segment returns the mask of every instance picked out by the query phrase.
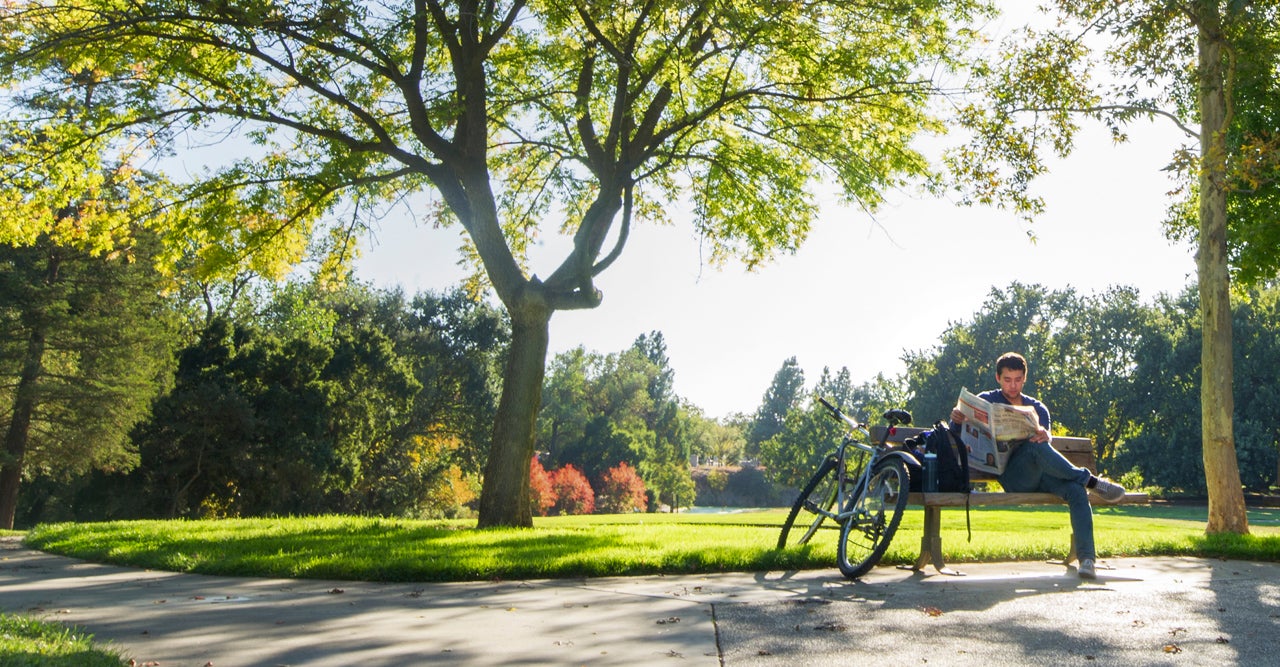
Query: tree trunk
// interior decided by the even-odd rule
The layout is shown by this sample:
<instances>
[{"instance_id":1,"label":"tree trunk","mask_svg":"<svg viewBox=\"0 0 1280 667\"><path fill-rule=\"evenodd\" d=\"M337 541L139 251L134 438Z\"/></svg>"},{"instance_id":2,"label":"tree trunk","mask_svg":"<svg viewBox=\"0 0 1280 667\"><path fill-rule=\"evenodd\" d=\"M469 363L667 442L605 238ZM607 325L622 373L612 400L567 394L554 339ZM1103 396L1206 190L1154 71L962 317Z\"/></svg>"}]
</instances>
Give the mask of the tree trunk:
<instances>
[{"instance_id":1,"label":"tree trunk","mask_svg":"<svg viewBox=\"0 0 1280 667\"><path fill-rule=\"evenodd\" d=\"M45 347L44 323L37 317L27 343L22 372L15 391L11 422L5 434L2 458L3 464L0 468L0 528L13 529L26 450L28 445L31 421L37 404L36 393L43 370L43 358Z\"/></svg>"},{"instance_id":2,"label":"tree trunk","mask_svg":"<svg viewBox=\"0 0 1280 667\"><path fill-rule=\"evenodd\" d=\"M530 467L535 445L536 420L540 405L549 339L549 324L552 311L541 294L539 284L535 281L524 290L517 303L507 305L512 321L512 338L505 367L503 387L498 409L480 497L478 526L482 528L497 526L532 527L529 484Z\"/></svg>"},{"instance_id":3,"label":"tree trunk","mask_svg":"<svg viewBox=\"0 0 1280 667\"><path fill-rule=\"evenodd\" d=\"M1229 120L1227 116L1227 98L1231 91L1225 91L1220 19L1216 2L1201 2L1198 45L1200 72L1201 149L1202 161L1200 180L1200 233L1197 263L1202 319L1201 393L1203 458L1209 503L1206 533L1248 533L1248 524L1233 437L1233 368L1230 284L1227 255L1227 239L1225 134Z\"/></svg>"}]
</instances>

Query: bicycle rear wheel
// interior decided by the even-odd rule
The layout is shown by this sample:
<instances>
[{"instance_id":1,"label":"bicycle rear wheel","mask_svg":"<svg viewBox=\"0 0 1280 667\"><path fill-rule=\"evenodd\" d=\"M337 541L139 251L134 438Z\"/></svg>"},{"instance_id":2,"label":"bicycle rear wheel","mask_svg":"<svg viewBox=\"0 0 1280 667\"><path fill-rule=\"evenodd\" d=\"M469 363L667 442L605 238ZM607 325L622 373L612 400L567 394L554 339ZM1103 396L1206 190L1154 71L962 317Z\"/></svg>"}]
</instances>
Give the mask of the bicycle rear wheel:
<instances>
[{"instance_id":1,"label":"bicycle rear wheel","mask_svg":"<svg viewBox=\"0 0 1280 667\"><path fill-rule=\"evenodd\" d=\"M806 544L820 528L830 512L836 503L838 482L837 463L835 457L827 456L807 483L793 504L780 532L777 544L779 549Z\"/></svg>"},{"instance_id":2,"label":"bicycle rear wheel","mask_svg":"<svg viewBox=\"0 0 1280 667\"><path fill-rule=\"evenodd\" d=\"M908 501L909 477L904 463L899 458L890 458L875 464L865 490L859 489L852 507L852 513L842 526L838 552L838 567L847 578L854 579L866 573L882 558L899 524Z\"/></svg>"}]
</instances>

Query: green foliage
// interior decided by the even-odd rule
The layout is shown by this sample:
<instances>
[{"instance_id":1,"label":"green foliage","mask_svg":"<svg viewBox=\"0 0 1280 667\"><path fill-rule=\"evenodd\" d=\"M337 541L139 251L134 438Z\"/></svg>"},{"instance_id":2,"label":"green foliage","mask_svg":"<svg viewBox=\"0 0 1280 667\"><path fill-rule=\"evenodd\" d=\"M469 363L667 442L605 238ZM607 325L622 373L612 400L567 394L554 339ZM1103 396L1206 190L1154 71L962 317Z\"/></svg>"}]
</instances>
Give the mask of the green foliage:
<instances>
[{"instance_id":1,"label":"green foliage","mask_svg":"<svg viewBox=\"0 0 1280 667\"><path fill-rule=\"evenodd\" d=\"M149 263L155 243L142 231L131 252L102 255L55 245L46 237L22 248L0 243L0 430L4 438L0 461L0 526L13 527L21 480L44 475L63 480L95 469L128 470L137 464L137 452L128 440L129 430L146 415L150 402L167 385L176 320L160 294L166 282Z\"/></svg>"},{"instance_id":2,"label":"green foliage","mask_svg":"<svg viewBox=\"0 0 1280 667\"><path fill-rule=\"evenodd\" d=\"M1055 433L1095 438L1100 465L1105 469L1118 444L1135 435L1137 426L1130 397L1140 339L1147 331L1149 314L1133 289L1116 287L1095 295L1079 295L1073 289L1055 290L1015 282L1007 288L993 291L971 321L953 322L933 349L905 354L908 382L914 397L910 407L920 423L948 417L961 387L977 393L995 386L994 363L999 354L1013 350L1026 356L1030 367L1024 392L1045 401L1051 410Z\"/></svg>"},{"instance_id":3,"label":"green foliage","mask_svg":"<svg viewBox=\"0 0 1280 667\"><path fill-rule=\"evenodd\" d=\"M1119 453L1119 466L1139 466L1149 484L1196 494L1204 492L1204 469L1200 449L1200 350L1201 330L1196 293L1189 291L1178 298L1159 301L1150 325L1143 333L1137 351L1137 367L1129 404L1130 413L1142 427ZM1255 290L1237 299L1233 309L1235 365L1236 448L1242 485L1247 489L1263 491L1280 479L1278 458L1280 438L1270 417L1280 405L1272 364L1280 359L1277 332L1280 328L1280 287Z\"/></svg>"},{"instance_id":4,"label":"green foliage","mask_svg":"<svg viewBox=\"0 0 1280 667\"><path fill-rule=\"evenodd\" d=\"M672 512L685 508L693 507L696 500L697 492L687 461L678 461L668 460L650 466L649 480L647 485L657 506L665 506Z\"/></svg>"},{"instance_id":5,"label":"green foliage","mask_svg":"<svg viewBox=\"0 0 1280 667\"><path fill-rule=\"evenodd\" d=\"M24 391L37 405L25 462L31 471L64 476L98 466L128 469L137 460L127 444L128 429L143 416L154 394L165 386L175 321L160 293L166 282L150 268L145 243L134 249L132 255L95 256L86 252L57 247L46 239L24 248L0 244L0 372L6 429ZM30 384L23 388L22 377L29 377Z\"/></svg>"},{"instance_id":6,"label":"green foliage","mask_svg":"<svg viewBox=\"0 0 1280 667\"><path fill-rule=\"evenodd\" d=\"M1083 119L1103 123L1117 142L1127 140L1126 127L1137 119L1175 123L1192 143L1199 139L1195 125L1203 120L1198 50L1207 42L1221 46L1231 111L1224 137L1232 264L1235 277L1253 285L1276 274L1277 238L1271 219L1278 185L1277 96L1275 69L1280 60L1280 31L1276 29L1279 8L1268 2L1208 2L1177 10L1159 0L1115 4L1081 0L1058 0L1045 6L1058 23L1051 28L1025 28L1007 39L977 86L983 92L959 112L959 123L974 130L972 142L950 154L948 163L976 188L966 201L993 203L1004 201L1028 216L1041 212L1042 202L1032 194L1033 180L1047 174L1047 157L1068 155ZM1168 221L1171 236L1195 240L1200 232L1199 180L1203 165L1202 145L1170 146L1171 170L1178 179ZM1212 35L1198 33L1221 21Z\"/></svg>"},{"instance_id":7,"label":"green foliage","mask_svg":"<svg viewBox=\"0 0 1280 667\"><path fill-rule=\"evenodd\" d=\"M1230 3L1223 11L1223 34L1231 50L1229 80L1233 97L1228 124L1223 138L1226 155L1227 241L1233 283L1251 287L1263 285L1280 273L1280 226L1275 225L1275 212L1280 204L1280 115L1280 78L1275 74L1280 63L1280 10L1272 3ZM1199 206L1200 190L1196 182L1202 162L1199 155L1183 153L1176 156L1172 164L1184 185L1177 192L1168 219L1171 236L1195 240L1199 232ZM1189 103L1196 91L1184 89L1178 92Z\"/></svg>"},{"instance_id":8,"label":"green foliage","mask_svg":"<svg viewBox=\"0 0 1280 667\"><path fill-rule=\"evenodd\" d=\"M840 424L832 420L826 410L815 401L807 401L804 407L794 410L788 415L783 431L761 445L760 459L770 478L779 485L799 489L816 470L825 456L836 449L844 432Z\"/></svg>"},{"instance_id":9,"label":"green foliage","mask_svg":"<svg viewBox=\"0 0 1280 667\"><path fill-rule=\"evenodd\" d=\"M474 487L496 400L496 360L505 344L506 326L499 313L458 293L443 295L421 294L408 303L399 292L378 292L354 284L335 291L300 284L286 286L257 308L232 309L240 321L215 316L180 354L174 388L155 402L149 419L132 434L141 462L134 472L92 476L67 485L38 484L26 514L28 521L53 518L178 517L333 512L418 516L463 514L475 495Z\"/></svg>"},{"instance_id":10,"label":"green foliage","mask_svg":"<svg viewBox=\"0 0 1280 667\"><path fill-rule=\"evenodd\" d=\"M681 406L689 416L687 434L690 440L690 452L697 456L703 465L729 465L739 462L745 457L746 445L745 431L746 425L746 418L721 420L714 420L705 417L697 406L686 403Z\"/></svg>"},{"instance_id":11,"label":"green foliage","mask_svg":"<svg viewBox=\"0 0 1280 667\"><path fill-rule=\"evenodd\" d=\"M600 488L607 471L621 464L634 464L646 488L664 503L681 502L684 507L693 504L689 459L696 447L709 447L697 442L709 437L714 427L695 410L683 405L672 390L673 372L669 365L660 331L640 336L629 350L604 356L579 348L562 353L551 362L538 421L538 449L548 453L553 466L574 465Z\"/></svg>"},{"instance_id":12,"label":"green foliage","mask_svg":"<svg viewBox=\"0 0 1280 667\"><path fill-rule=\"evenodd\" d=\"M892 382L880 375L873 381L854 387L847 367L833 375L827 367L810 393L811 399L799 405L786 414L781 431L761 445L760 459L771 479L783 487L800 488L818 468L823 458L835 450L848 428L843 422L836 421L816 399L823 398L862 423L878 423L885 410L902 407L905 392L900 383Z\"/></svg>"},{"instance_id":13,"label":"green foliage","mask_svg":"<svg viewBox=\"0 0 1280 667\"><path fill-rule=\"evenodd\" d=\"M950 410L960 386L980 391L994 385L992 362L1002 351L1022 351L1031 365L1026 392L1047 402L1052 412L1055 432L1094 438L1100 469L1112 475L1139 474L1142 485L1178 493L1203 494L1205 476L1200 437L1200 365L1201 330L1198 295L1191 289L1178 296L1161 296L1150 304L1140 303L1134 290L1114 287L1096 295L1080 295L1071 290L1054 291L1016 283L1004 291L994 291L972 319L952 323L934 348L906 354L908 373L904 380L914 394L912 410L920 424ZM1235 388L1237 449L1244 488L1263 491L1276 481L1280 441L1268 416L1278 409L1274 363L1280 363L1276 342L1280 328L1280 288L1270 287L1240 295L1233 309L1237 374Z\"/></svg>"},{"instance_id":14,"label":"green foliage","mask_svg":"<svg viewBox=\"0 0 1280 667\"><path fill-rule=\"evenodd\" d=\"M782 431L787 416L803 399L804 374L798 363L797 358L793 356L785 361L775 374L756 411L747 435L747 454L758 455L764 442L768 441Z\"/></svg>"}]
</instances>

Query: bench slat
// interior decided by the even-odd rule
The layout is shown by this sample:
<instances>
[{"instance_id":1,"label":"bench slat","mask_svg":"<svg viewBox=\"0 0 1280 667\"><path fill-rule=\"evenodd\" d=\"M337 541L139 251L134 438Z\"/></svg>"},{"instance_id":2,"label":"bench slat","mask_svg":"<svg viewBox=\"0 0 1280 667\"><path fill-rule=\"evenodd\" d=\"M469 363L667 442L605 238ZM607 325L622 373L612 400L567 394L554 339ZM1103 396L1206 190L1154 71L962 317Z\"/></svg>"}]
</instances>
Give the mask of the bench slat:
<instances>
[{"instance_id":1,"label":"bench slat","mask_svg":"<svg viewBox=\"0 0 1280 667\"><path fill-rule=\"evenodd\" d=\"M1094 447L1091 439L1071 436L1054 436L1051 441L1054 448L1059 451L1074 465L1085 468L1096 474L1097 470ZM890 443L899 443L928 429L917 427L907 427L903 426L896 428L886 441ZM989 481L994 480L995 476L971 468L971 481ZM884 431L883 425L870 428L873 440L878 442Z\"/></svg>"},{"instance_id":2,"label":"bench slat","mask_svg":"<svg viewBox=\"0 0 1280 667\"><path fill-rule=\"evenodd\" d=\"M958 492L940 492L926 493L914 492L909 495L908 504L917 506L965 507L967 498L969 506L1057 505L1065 504L1063 500L1053 494L1041 492L1012 493L1008 492L977 492L969 494ZM1116 504L1144 504L1150 502L1146 493L1126 493L1124 498ZM1111 503L1096 501L1094 505L1103 506Z\"/></svg>"}]
</instances>

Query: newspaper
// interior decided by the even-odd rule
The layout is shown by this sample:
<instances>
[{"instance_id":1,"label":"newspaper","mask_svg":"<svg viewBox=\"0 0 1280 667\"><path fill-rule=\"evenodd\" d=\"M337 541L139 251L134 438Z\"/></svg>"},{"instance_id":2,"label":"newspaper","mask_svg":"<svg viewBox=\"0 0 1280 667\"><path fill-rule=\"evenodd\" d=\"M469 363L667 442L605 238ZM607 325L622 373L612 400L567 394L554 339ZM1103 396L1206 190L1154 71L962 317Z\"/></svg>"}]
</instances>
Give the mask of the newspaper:
<instances>
[{"instance_id":1,"label":"newspaper","mask_svg":"<svg viewBox=\"0 0 1280 667\"><path fill-rule=\"evenodd\" d=\"M1040 428L1038 415L1032 406L1016 406L1000 403L991 403L962 388L956 407L965 415L965 420L961 425L961 440L969 449L969 467L992 474L1002 473L1016 443L1031 438Z\"/></svg>"}]
</instances>

